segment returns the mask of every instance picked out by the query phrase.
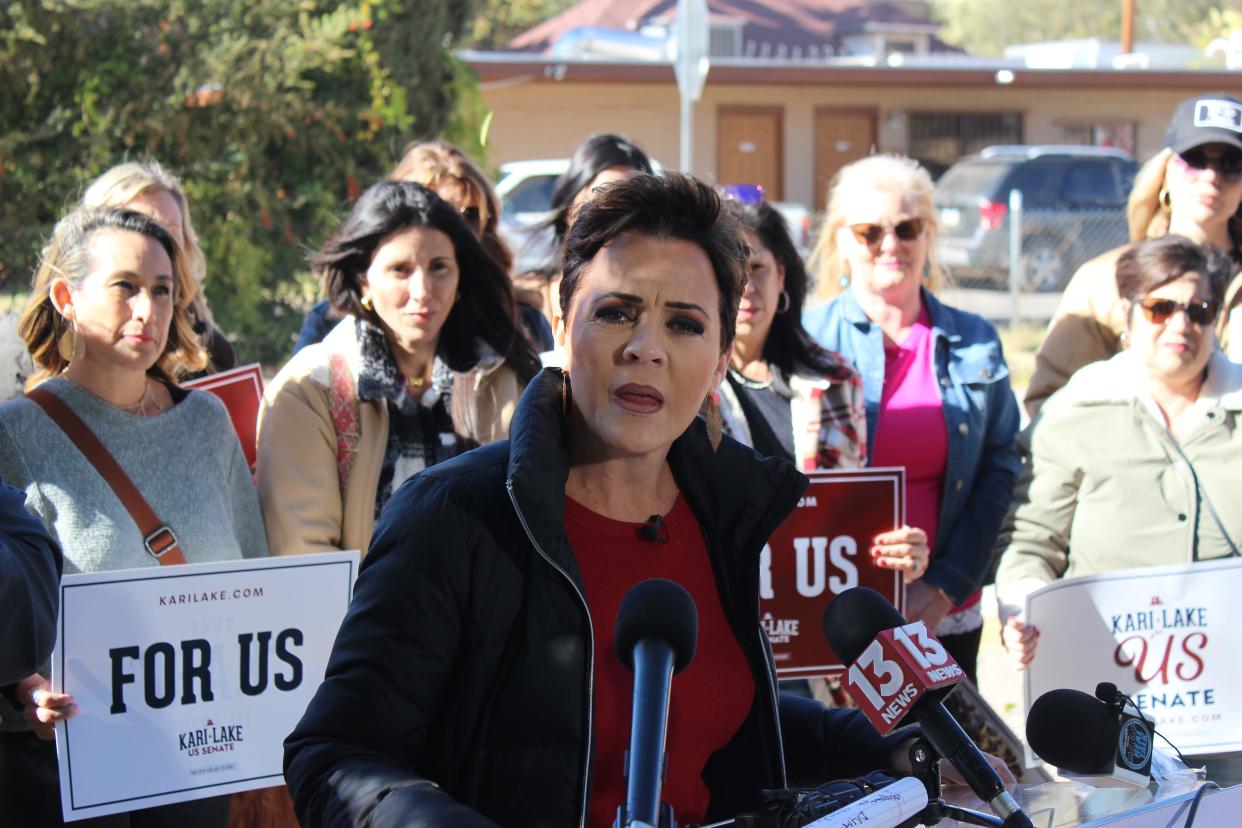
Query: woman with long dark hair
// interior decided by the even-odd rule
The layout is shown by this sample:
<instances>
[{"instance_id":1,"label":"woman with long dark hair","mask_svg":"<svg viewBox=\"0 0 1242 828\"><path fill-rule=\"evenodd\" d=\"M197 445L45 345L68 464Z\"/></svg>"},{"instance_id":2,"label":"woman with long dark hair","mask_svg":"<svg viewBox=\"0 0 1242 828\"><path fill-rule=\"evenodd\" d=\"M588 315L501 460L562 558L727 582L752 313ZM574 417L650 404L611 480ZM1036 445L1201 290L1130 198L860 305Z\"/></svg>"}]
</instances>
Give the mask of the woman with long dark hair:
<instances>
[{"instance_id":1,"label":"woman with long dark hair","mask_svg":"<svg viewBox=\"0 0 1242 828\"><path fill-rule=\"evenodd\" d=\"M515 283L522 289L543 296L543 313L550 321L558 312L557 292L560 279L561 251L570 226L578 211L597 188L637 173L654 173L653 165L644 151L628 139L614 133L599 133L589 137L577 147L570 160L569 167L557 180L550 202L551 216L535 228L535 234L552 233L551 260L540 270L520 275Z\"/></svg>"},{"instance_id":2,"label":"woman with long dark hair","mask_svg":"<svg viewBox=\"0 0 1242 828\"><path fill-rule=\"evenodd\" d=\"M801 317L810 279L780 213L767 202L750 198L751 189L724 187L725 194L738 196L725 201L726 211L738 221L749 250L749 276L739 304L737 328L725 381L718 387L724 428L735 438L766 455L785 458L804 471L865 466L867 426L861 378L844 357L819 345L804 328ZM909 581L919 578L927 570L928 543L923 530L906 526L873 538L873 560L880 566L901 571Z\"/></svg>"},{"instance_id":3,"label":"woman with long dark hair","mask_svg":"<svg viewBox=\"0 0 1242 828\"><path fill-rule=\"evenodd\" d=\"M258 482L272 551L279 554L336 549L367 549L375 519L391 494L412 474L476 446L503 439L522 388L538 370L538 360L516 326L511 281L455 210L431 191L417 184L384 180L363 193L342 229L311 260L322 275L328 300L344 317L324 341L298 352L267 390L259 424Z\"/></svg>"}]
</instances>

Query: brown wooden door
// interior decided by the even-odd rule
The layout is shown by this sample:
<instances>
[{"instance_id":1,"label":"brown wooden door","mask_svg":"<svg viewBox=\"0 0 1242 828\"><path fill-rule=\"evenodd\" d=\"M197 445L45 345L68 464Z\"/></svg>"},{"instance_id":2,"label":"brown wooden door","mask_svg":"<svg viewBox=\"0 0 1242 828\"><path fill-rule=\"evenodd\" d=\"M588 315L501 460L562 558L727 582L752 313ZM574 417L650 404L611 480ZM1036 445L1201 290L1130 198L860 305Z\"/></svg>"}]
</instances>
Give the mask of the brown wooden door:
<instances>
[{"instance_id":1,"label":"brown wooden door","mask_svg":"<svg viewBox=\"0 0 1242 828\"><path fill-rule=\"evenodd\" d=\"M872 154L876 140L876 111L871 109L818 108L815 113L814 134L815 190L814 197L814 209L819 212L825 208L829 186L833 177L841 167Z\"/></svg>"},{"instance_id":2,"label":"brown wooden door","mask_svg":"<svg viewBox=\"0 0 1242 828\"><path fill-rule=\"evenodd\" d=\"M763 186L768 201L780 201L783 193L783 109L770 107L723 107L718 111L717 177L719 184L758 184Z\"/></svg>"}]
</instances>

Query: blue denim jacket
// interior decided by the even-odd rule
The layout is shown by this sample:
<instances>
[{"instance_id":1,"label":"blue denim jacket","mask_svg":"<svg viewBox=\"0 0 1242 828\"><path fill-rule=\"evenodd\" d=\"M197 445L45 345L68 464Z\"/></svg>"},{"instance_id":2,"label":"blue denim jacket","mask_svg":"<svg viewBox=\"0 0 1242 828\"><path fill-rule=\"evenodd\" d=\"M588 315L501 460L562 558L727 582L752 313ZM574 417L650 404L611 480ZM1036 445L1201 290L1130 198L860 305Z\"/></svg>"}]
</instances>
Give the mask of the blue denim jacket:
<instances>
[{"instance_id":1,"label":"blue denim jacket","mask_svg":"<svg viewBox=\"0 0 1242 828\"><path fill-rule=\"evenodd\" d=\"M982 584L990 563L992 547L1008 507L1019 468L1015 439L1019 425L1019 409L1009 381L1009 373L995 328L980 316L945 306L925 290L921 299L929 313L935 345L935 361L948 437L948 453L942 503L930 567L923 579L946 592L957 604L965 600ZM852 360L863 379L868 433L868 452L873 447L884 379L885 361L882 330L869 320L849 290L830 303L804 312L803 325L820 344Z\"/></svg>"}]
</instances>

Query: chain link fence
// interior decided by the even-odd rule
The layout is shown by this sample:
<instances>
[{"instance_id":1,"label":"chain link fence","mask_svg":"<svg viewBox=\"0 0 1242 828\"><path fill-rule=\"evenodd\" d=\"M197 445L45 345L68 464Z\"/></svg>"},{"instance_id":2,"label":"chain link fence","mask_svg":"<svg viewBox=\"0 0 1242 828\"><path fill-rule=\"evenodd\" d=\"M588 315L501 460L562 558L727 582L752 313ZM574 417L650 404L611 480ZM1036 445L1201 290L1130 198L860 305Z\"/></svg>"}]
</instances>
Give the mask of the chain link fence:
<instances>
[{"instance_id":1,"label":"chain link fence","mask_svg":"<svg viewBox=\"0 0 1242 828\"><path fill-rule=\"evenodd\" d=\"M1027 209L1022 206L1021 192L1013 191L1007 204L987 203L976 217L957 215L959 208L941 208L941 225L952 225L942 237L939 253L955 287L968 297L971 310L996 320L1021 321L1043 321L1049 319L1063 290L1078 267L1093 258L1128 242L1128 230L1123 207L1066 207ZM962 232L962 223L972 222L975 226Z\"/></svg>"}]
</instances>

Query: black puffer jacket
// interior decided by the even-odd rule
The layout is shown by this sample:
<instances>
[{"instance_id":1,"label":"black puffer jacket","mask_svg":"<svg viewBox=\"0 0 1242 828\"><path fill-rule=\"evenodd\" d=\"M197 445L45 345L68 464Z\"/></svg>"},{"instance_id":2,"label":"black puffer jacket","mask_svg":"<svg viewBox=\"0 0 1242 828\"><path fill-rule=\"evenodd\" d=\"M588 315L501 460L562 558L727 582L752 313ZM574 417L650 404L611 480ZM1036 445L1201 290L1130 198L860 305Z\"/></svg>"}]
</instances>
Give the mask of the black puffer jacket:
<instances>
[{"instance_id":1,"label":"black puffer jacket","mask_svg":"<svg viewBox=\"0 0 1242 828\"><path fill-rule=\"evenodd\" d=\"M583 824L592 766L592 627L577 566L562 525L568 463L562 432L560 372L548 368L529 385L511 424L511 441L478 449L422 472L399 489L383 513L332 654L325 681L286 744L286 778L304 826L570 826ZM756 693L750 713L733 739L710 758L703 775L712 796L708 817L715 820L758 805L761 787L785 787L787 760L798 781L823 781L886 766L896 739L879 737L858 711L828 710L807 699L782 697L778 724L776 687L768 645L758 620L758 556L772 531L794 507L807 481L785 461L764 459L729 438L713 453L700 420L674 443L668 458L677 482L703 529L724 608L751 667Z\"/></svg>"}]
</instances>

